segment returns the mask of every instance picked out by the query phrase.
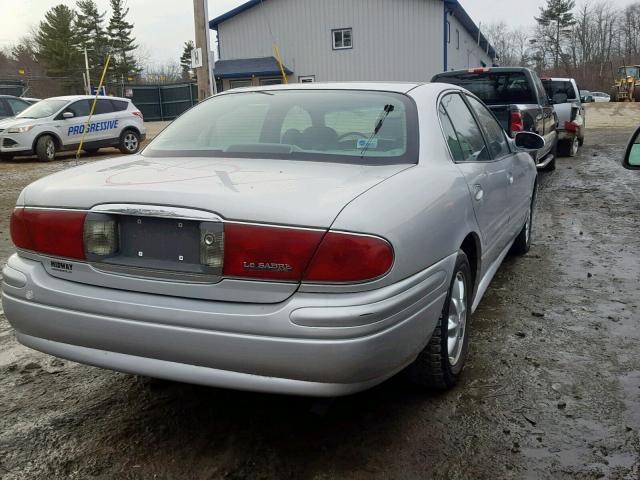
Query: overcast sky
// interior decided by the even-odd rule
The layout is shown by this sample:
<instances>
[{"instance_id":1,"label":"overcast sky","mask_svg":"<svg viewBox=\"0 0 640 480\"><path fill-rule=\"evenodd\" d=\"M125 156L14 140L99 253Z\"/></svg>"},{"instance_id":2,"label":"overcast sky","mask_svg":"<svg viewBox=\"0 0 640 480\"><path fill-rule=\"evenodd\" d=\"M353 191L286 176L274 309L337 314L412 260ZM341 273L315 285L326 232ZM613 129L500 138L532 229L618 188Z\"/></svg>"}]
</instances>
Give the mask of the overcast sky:
<instances>
[{"instance_id":1,"label":"overcast sky","mask_svg":"<svg viewBox=\"0 0 640 480\"><path fill-rule=\"evenodd\" d=\"M143 53L150 63L160 65L178 61L184 42L194 38L193 9L193 0L127 0L130 10L129 21L135 24L134 33ZM63 3L73 7L75 0L0 0L2 4L0 16L0 48L4 48L14 43L32 27L37 25L48 9L57 4ZM532 25L539 6L545 4L545 0L459 0L475 22L485 24L496 21L503 20L514 26ZM213 18L243 3L246 0L209 0L209 16ZM96 0L101 10L107 10L108 0ZM627 5L631 0L611 0L614 5Z\"/></svg>"}]
</instances>

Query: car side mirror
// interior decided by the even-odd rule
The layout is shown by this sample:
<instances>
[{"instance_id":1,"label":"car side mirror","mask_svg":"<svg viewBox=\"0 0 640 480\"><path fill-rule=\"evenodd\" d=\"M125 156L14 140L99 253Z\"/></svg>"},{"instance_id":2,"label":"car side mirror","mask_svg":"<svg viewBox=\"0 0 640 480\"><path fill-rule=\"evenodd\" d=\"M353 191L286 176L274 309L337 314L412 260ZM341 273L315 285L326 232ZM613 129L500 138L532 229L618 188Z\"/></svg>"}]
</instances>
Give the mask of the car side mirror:
<instances>
[{"instance_id":1,"label":"car side mirror","mask_svg":"<svg viewBox=\"0 0 640 480\"><path fill-rule=\"evenodd\" d=\"M628 144L624 158L622 164L624 168L631 170L640 170L640 127L634 133L631 138Z\"/></svg>"},{"instance_id":2,"label":"car side mirror","mask_svg":"<svg viewBox=\"0 0 640 480\"><path fill-rule=\"evenodd\" d=\"M518 149L522 151L536 151L542 149L545 145L545 141L543 137L534 133L530 132L518 132L515 137L515 144Z\"/></svg>"},{"instance_id":3,"label":"car side mirror","mask_svg":"<svg viewBox=\"0 0 640 480\"><path fill-rule=\"evenodd\" d=\"M62 118L65 119L70 119L75 117L74 113L69 111L65 111L62 115Z\"/></svg>"}]
</instances>

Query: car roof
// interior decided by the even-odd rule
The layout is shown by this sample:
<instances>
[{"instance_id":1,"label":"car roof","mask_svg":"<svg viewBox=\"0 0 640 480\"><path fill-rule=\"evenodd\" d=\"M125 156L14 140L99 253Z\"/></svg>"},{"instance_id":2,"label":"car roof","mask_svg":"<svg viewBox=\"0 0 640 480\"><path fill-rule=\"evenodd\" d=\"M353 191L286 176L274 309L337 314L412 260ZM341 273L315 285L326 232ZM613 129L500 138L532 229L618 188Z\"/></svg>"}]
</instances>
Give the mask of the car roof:
<instances>
[{"instance_id":1,"label":"car roof","mask_svg":"<svg viewBox=\"0 0 640 480\"><path fill-rule=\"evenodd\" d=\"M438 73L433 77L446 76L450 76L457 75L463 73L496 73L529 72L533 72L532 70L526 67L472 67L472 68L456 70Z\"/></svg>"},{"instance_id":2,"label":"car roof","mask_svg":"<svg viewBox=\"0 0 640 480\"><path fill-rule=\"evenodd\" d=\"M93 100L95 97L95 95L66 95L68 96L49 97L46 99L57 99L71 101L76 100L80 100L84 99ZM121 97L103 96L98 96L98 99L109 99L125 101L130 102L130 99Z\"/></svg>"},{"instance_id":3,"label":"car roof","mask_svg":"<svg viewBox=\"0 0 640 480\"><path fill-rule=\"evenodd\" d=\"M407 93L411 90L423 84L422 82L314 82L312 83L298 83L263 86L242 87L222 92L224 94L239 92L265 91L288 90L350 90L373 91L382 91L402 93Z\"/></svg>"}]
</instances>

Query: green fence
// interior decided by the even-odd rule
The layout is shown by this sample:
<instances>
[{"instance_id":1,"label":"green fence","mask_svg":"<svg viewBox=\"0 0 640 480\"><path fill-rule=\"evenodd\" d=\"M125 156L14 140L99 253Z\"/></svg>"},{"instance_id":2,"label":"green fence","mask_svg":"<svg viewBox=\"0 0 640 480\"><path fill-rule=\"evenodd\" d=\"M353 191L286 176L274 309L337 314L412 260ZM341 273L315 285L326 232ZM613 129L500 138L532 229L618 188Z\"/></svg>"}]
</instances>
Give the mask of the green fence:
<instances>
[{"instance_id":1,"label":"green fence","mask_svg":"<svg viewBox=\"0 0 640 480\"><path fill-rule=\"evenodd\" d=\"M7 95L20 96L24 93L25 87L24 82L20 81L8 80L4 80L0 79L0 95Z\"/></svg>"},{"instance_id":2,"label":"green fence","mask_svg":"<svg viewBox=\"0 0 640 480\"><path fill-rule=\"evenodd\" d=\"M156 121L173 120L182 113L190 108L198 102L197 91L197 84L189 83L150 85L124 85L124 95L130 98L136 106L143 114L146 121Z\"/></svg>"}]
</instances>

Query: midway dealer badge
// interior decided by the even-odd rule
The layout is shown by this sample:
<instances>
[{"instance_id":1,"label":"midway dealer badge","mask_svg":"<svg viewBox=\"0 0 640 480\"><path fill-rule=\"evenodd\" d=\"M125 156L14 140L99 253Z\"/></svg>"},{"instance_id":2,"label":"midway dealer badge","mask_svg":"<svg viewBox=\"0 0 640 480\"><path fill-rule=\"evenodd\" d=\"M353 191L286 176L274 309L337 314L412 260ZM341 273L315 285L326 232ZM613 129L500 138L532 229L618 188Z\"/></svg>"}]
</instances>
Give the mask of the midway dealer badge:
<instances>
[{"instance_id":1,"label":"midway dealer badge","mask_svg":"<svg viewBox=\"0 0 640 480\"><path fill-rule=\"evenodd\" d=\"M73 264L64 262L56 261L53 260L49 262L52 269L53 270L61 272L72 273L73 268Z\"/></svg>"}]
</instances>

